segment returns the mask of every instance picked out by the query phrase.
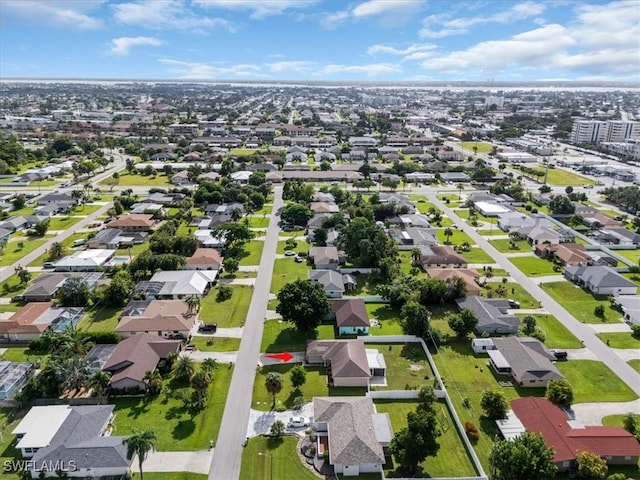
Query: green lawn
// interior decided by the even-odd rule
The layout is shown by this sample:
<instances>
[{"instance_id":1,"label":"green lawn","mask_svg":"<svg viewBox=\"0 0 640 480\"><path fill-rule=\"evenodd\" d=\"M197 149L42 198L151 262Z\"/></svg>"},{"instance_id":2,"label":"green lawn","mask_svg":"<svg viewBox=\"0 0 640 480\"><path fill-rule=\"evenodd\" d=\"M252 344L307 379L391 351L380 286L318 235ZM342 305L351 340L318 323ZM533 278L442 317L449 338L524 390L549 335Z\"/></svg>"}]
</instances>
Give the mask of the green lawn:
<instances>
[{"instance_id":1,"label":"green lawn","mask_svg":"<svg viewBox=\"0 0 640 480\"><path fill-rule=\"evenodd\" d=\"M117 435L130 435L135 430L153 429L157 437L157 450L162 451L190 451L208 448L210 440L216 442L233 370L231 366L221 363L214 373L214 379L209 388L205 406L200 410L191 408L176 396L181 392L191 395L193 391L189 386L169 380L165 382L165 392L154 397L128 398L110 398L110 403L115 404L115 418L114 423Z\"/></svg>"},{"instance_id":2,"label":"green lawn","mask_svg":"<svg viewBox=\"0 0 640 480\"><path fill-rule=\"evenodd\" d=\"M580 186L588 184L590 185L594 185L595 181L587 177L568 171L556 168L550 168L548 171L547 183L551 185L570 186ZM543 169L539 169L540 171L544 171Z\"/></svg>"},{"instance_id":3,"label":"green lawn","mask_svg":"<svg viewBox=\"0 0 640 480\"><path fill-rule=\"evenodd\" d=\"M545 344L548 348L559 348L563 349L580 348L582 345L578 339L560 322L551 315L545 314L538 315L532 315L536 320L538 326L545 331L546 335ZM521 319L527 315L524 314L518 314L517 316Z\"/></svg>"},{"instance_id":4,"label":"green lawn","mask_svg":"<svg viewBox=\"0 0 640 480\"><path fill-rule=\"evenodd\" d=\"M600 333L596 335L611 348L628 349L640 349L640 340L635 339L631 336L631 332L618 332L614 333Z\"/></svg>"},{"instance_id":5,"label":"green lawn","mask_svg":"<svg viewBox=\"0 0 640 480\"><path fill-rule=\"evenodd\" d=\"M370 319L376 319L380 323L379 327L372 326L370 329L370 335L402 335L403 333L400 317L400 309L383 303L367 303L366 308Z\"/></svg>"},{"instance_id":6,"label":"green lawn","mask_svg":"<svg viewBox=\"0 0 640 480\"><path fill-rule=\"evenodd\" d=\"M156 174L147 176L140 174L130 174L125 170L121 170L119 173L119 181L118 186L121 187L137 186L164 187L171 186L170 178L164 174ZM105 186L105 182L103 179L98 185Z\"/></svg>"},{"instance_id":7,"label":"green lawn","mask_svg":"<svg viewBox=\"0 0 640 480\"><path fill-rule=\"evenodd\" d=\"M532 297L521 285L514 282L509 282L505 284L507 293L504 297L520 302L520 308L524 309L539 308L539 302ZM488 297L490 296L497 298L498 296L495 291L501 284L494 282L490 282L482 290L483 295ZM489 287L491 287L491 293L489 293Z\"/></svg>"},{"instance_id":8,"label":"green lawn","mask_svg":"<svg viewBox=\"0 0 640 480\"><path fill-rule=\"evenodd\" d=\"M218 287L214 287L200 303L199 319L205 322L214 322L218 324L218 327L227 328L239 327L244 325L250 304L253 291L252 287L241 285L231 285L233 293L231 298L223 302L216 302Z\"/></svg>"},{"instance_id":9,"label":"green lawn","mask_svg":"<svg viewBox=\"0 0 640 480\"><path fill-rule=\"evenodd\" d=\"M74 241L80 239L87 239L87 233L74 233L61 242L64 248L67 249L67 254L72 253L69 249L72 247ZM45 261L50 261L48 252L41 255L35 260L28 265L30 266L42 266Z\"/></svg>"},{"instance_id":10,"label":"green lawn","mask_svg":"<svg viewBox=\"0 0 640 480\"><path fill-rule=\"evenodd\" d=\"M493 240L489 240L490 244L496 248L500 252L505 253L509 253L526 252L531 251L531 247L526 240L519 240L514 243L520 248L514 250L510 248L512 241L508 239L495 239Z\"/></svg>"},{"instance_id":11,"label":"green lawn","mask_svg":"<svg viewBox=\"0 0 640 480\"><path fill-rule=\"evenodd\" d=\"M264 241L256 240L252 240L244 246L244 251L246 252L246 256L241 259L239 263L240 266L248 266L259 265L262 253L264 246Z\"/></svg>"},{"instance_id":12,"label":"green lawn","mask_svg":"<svg viewBox=\"0 0 640 480\"><path fill-rule=\"evenodd\" d=\"M0 464L5 465L5 462L15 460L22 459L22 456L19 450L15 448L15 436L11 433L20 421L27 410L21 412L10 422L7 421L12 409L6 408L0 408ZM19 480L19 473L9 472L5 470L2 476L3 480Z\"/></svg>"},{"instance_id":13,"label":"green lawn","mask_svg":"<svg viewBox=\"0 0 640 480\"><path fill-rule=\"evenodd\" d=\"M307 337L303 335L291 324L282 320L269 320L264 323L264 328L261 346L261 352L273 353L287 351L304 351L306 347L306 343L307 339L331 339L335 338L335 326L331 323L322 323L315 332L311 332Z\"/></svg>"},{"instance_id":14,"label":"green lawn","mask_svg":"<svg viewBox=\"0 0 640 480\"><path fill-rule=\"evenodd\" d=\"M255 217L251 216L253 217L246 217L249 221L249 227L252 228L262 228L266 229L269 225L270 219L269 217Z\"/></svg>"},{"instance_id":15,"label":"green lawn","mask_svg":"<svg viewBox=\"0 0 640 480\"><path fill-rule=\"evenodd\" d=\"M269 372L277 372L281 374L283 382L282 391L276 395L276 408L282 407L291 408L296 397L302 396L307 401L311 401L314 397L335 396L363 396L366 392L366 388L348 387L329 387L325 369L319 366L305 367L306 375L306 383L298 390L294 389L291 383L289 372L296 364L282 364L278 365L264 366L257 372L253 389L252 408L264 411L270 410L272 405L272 399L265 387L265 378Z\"/></svg>"},{"instance_id":16,"label":"green lawn","mask_svg":"<svg viewBox=\"0 0 640 480\"><path fill-rule=\"evenodd\" d=\"M538 257L532 255L531 257L521 257L509 258L509 261L512 263L526 275L530 277L534 277L559 274L562 272L556 272L553 270L554 264L550 261L538 258Z\"/></svg>"},{"instance_id":17,"label":"green lawn","mask_svg":"<svg viewBox=\"0 0 640 480\"><path fill-rule=\"evenodd\" d=\"M77 216L86 216L97 211L101 208L103 207L103 205L99 205L93 204L88 205L84 204L86 205L81 205L74 208L72 212L72 215Z\"/></svg>"},{"instance_id":18,"label":"green lawn","mask_svg":"<svg viewBox=\"0 0 640 480\"><path fill-rule=\"evenodd\" d=\"M60 231L68 229L83 219L82 217L70 216L72 217L66 216L58 216L56 217L52 217L50 221L49 230L54 231Z\"/></svg>"},{"instance_id":19,"label":"green lawn","mask_svg":"<svg viewBox=\"0 0 640 480\"><path fill-rule=\"evenodd\" d=\"M581 288L574 285L567 281L560 281L541 284L541 288L552 297L579 321L587 323L601 323L603 320L594 315L594 310L597 305L603 305L605 308L605 321L614 323L621 321L621 313L612 307L608 297L604 295L596 296Z\"/></svg>"},{"instance_id":20,"label":"green lawn","mask_svg":"<svg viewBox=\"0 0 640 480\"><path fill-rule=\"evenodd\" d=\"M468 252L462 252L462 254L469 264L492 264L496 262L490 255L480 248L476 247L472 247Z\"/></svg>"},{"instance_id":21,"label":"green lawn","mask_svg":"<svg viewBox=\"0 0 640 480\"><path fill-rule=\"evenodd\" d=\"M493 146L491 143L481 142L461 142L456 144L462 148L463 148L472 152L483 153L488 153L492 151ZM477 150L473 149L477 146Z\"/></svg>"},{"instance_id":22,"label":"green lawn","mask_svg":"<svg viewBox=\"0 0 640 480\"><path fill-rule=\"evenodd\" d=\"M556 362L557 369L563 374L573 387L575 396L574 403L593 402L621 402L634 400L639 397L625 384L602 362L590 360L576 360L567 362Z\"/></svg>"},{"instance_id":23,"label":"green lawn","mask_svg":"<svg viewBox=\"0 0 640 480\"><path fill-rule=\"evenodd\" d=\"M193 336L190 342L196 346L197 350L204 351L224 352L235 351L239 351L241 338L233 338L213 336Z\"/></svg>"},{"instance_id":24,"label":"green lawn","mask_svg":"<svg viewBox=\"0 0 640 480\"><path fill-rule=\"evenodd\" d=\"M630 366L640 373L640 359L633 359L628 362Z\"/></svg>"},{"instance_id":25,"label":"green lawn","mask_svg":"<svg viewBox=\"0 0 640 480\"><path fill-rule=\"evenodd\" d=\"M615 253L623 257L628 259L637 264L640 258L640 250L615 250Z\"/></svg>"},{"instance_id":26,"label":"green lawn","mask_svg":"<svg viewBox=\"0 0 640 480\"><path fill-rule=\"evenodd\" d=\"M469 245L475 245L475 243L467 234L460 230L453 228L451 228L453 235L449 239L449 243L447 243L447 238L444 233L446 228L442 228L437 230L436 234L438 239L441 244L448 245L460 245L465 242L469 243Z\"/></svg>"},{"instance_id":27,"label":"green lawn","mask_svg":"<svg viewBox=\"0 0 640 480\"><path fill-rule=\"evenodd\" d=\"M454 425L452 417L445 404L440 401L434 404L441 433L437 440L440 445L440 449L435 457L428 457L421 465L423 472L421 476L430 477L468 477L477 475L470 458ZM375 405L378 413L388 413L390 418L394 434L407 426L407 414L416 410L418 403L411 401L386 401L376 400ZM395 465L387 463L385 467L385 477L392 479L395 475Z\"/></svg>"},{"instance_id":28,"label":"green lawn","mask_svg":"<svg viewBox=\"0 0 640 480\"><path fill-rule=\"evenodd\" d=\"M150 248L148 243L144 243L135 245L130 248L122 248L116 250L116 256L127 257L133 259Z\"/></svg>"},{"instance_id":29,"label":"green lawn","mask_svg":"<svg viewBox=\"0 0 640 480\"><path fill-rule=\"evenodd\" d=\"M405 344L367 344L367 348L376 349L384 356L387 367L387 387L374 387L374 389L383 389L402 390L408 387L417 389L423 385L432 383L434 375L420 343L407 343Z\"/></svg>"},{"instance_id":30,"label":"green lawn","mask_svg":"<svg viewBox=\"0 0 640 480\"><path fill-rule=\"evenodd\" d=\"M13 239L4 247L0 259L0 266L6 266L11 265L21 260L23 257L32 252L50 240L49 238L35 237L30 237L15 241ZM22 243L22 248L17 244Z\"/></svg>"},{"instance_id":31,"label":"green lawn","mask_svg":"<svg viewBox=\"0 0 640 480\"><path fill-rule=\"evenodd\" d=\"M262 480L285 479L308 480L318 480L317 476L303 465L296 452L298 436L287 436L277 439L261 436L252 438L243 450L240 476L241 480Z\"/></svg>"},{"instance_id":32,"label":"green lawn","mask_svg":"<svg viewBox=\"0 0 640 480\"><path fill-rule=\"evenodd\" d=\"M308 279L308 272L310 269L304 262L300 263L295 262L294 257L288 257L286 258L276 259L274 263L274 268L272 276L271 293L278 293L285 284L298 279Z\"/></svg>"},{"instance_id":33,"label":"green lawn","mask_svg":"<svg viewBox=\"0 0 640 480\"><path fill-rule=\"evenodd\" d=\"M37 360L46 358L48 354L37 351L30 350L28 346L24 344L20 345L12 344L4 344L2 348L8 348L1 357L3 360L15 362L28 362L37 363Z\"/></svg>"},{"instance_id":34,"label":"green lawn","mask_svg":"<svg viewBox=\"0 0 640 480\"><path fill-rule=\"evenodd\" d=\"M296 246L292 248L288 248L285 241L279 241L277 244L276 254L284 254L286 250L291 250L297 253L301 253L308 254L309 250L312 245L305 240L304 237L295 237Z\"/></svg>"},{"instance_id":35,"label":"green lawn","mask_svg":"<svg viewBox=\"0 0 640 480\"><path fill-rule=\"evenodd\" d=\"M119 318L122 312L122 309L110 307L98 307L91 310L79 324L79 328L83 329L89 332L111 332L117 326Z\"/></svg>"},{"instance_id":36,"label":"green lawn","mask_svg":"<svg viewBox=\"0 0 640 480\"><path fill-rule=\"evenodd\" d=\"M261 215L270 215L272 211L273 205L271 204L266 204L259 210L254 212L254 214Z\"/></svg>"},{"instance_id":37,"label":"green lawn","mask_svg":"<svg viewBox=\"0 0 640 480\"><path fill-rule=\"evenodd\" d=\"M18 294L22 292L27 288L28 284L21 284L16 274L14 273L5 280L0 283L0 295L4 297L11 297ZM32 280L38 276L36 274L32 274Z\"/></svg>"},{"instance_id":38,"label":"green lawn","mask_svg":"<svg viewBox=\"0 0 640 480\"><path fill-rule=\"evenodd\" d=\"M377 295L377 290L381 283L379 279L376 275L372 274L353 274L357 281L357 288L354 290L349 292L349 295L364 296L370 296Z\"/></svg>"}]
</instances>

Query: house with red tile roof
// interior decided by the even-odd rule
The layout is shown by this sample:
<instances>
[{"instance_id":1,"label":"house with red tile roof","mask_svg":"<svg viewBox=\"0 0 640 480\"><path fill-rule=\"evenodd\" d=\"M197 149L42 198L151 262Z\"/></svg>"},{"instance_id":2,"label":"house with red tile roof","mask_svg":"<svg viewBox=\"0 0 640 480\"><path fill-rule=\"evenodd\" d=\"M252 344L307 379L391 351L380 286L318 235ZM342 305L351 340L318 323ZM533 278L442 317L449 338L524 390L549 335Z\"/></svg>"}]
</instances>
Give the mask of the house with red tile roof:
<instances>
[{"instance_id":1,"label":"house with red tile roof","mask_svg":"<svg viewBox=\"0 0 640 480\"><path fill-rule=\"evenodd\" d=\"M218 249L210 248L197 248L191 257L186 258L186 263L182 268L186 270L220 270L223 259Z\"/></svg>"},{"instance_id":2,"label":"house with red tile roof","mask_svg":"<svg viewBox=\"0 0 640 480\"><path fill-rule=\"evenodd\" d=\"M578 452L585 451L597 454L610 465L637 465L640 458L640 444L635 437L621 427L611 426L585 426L574 420L570 420L562 409L546 399L537 397L527 397L511 401L512 412L526 430L542 434L546 444L554 450L553 462L563 471L575 466Z\"/></svg>"},{"instance_id":3,"label":"house with red tile roof","mask_svg":"<svg viewBox=\"0 0 640 480\"><path fill-rule=\"evenodd\" d=\"M152 230L156 223L151 214L128 214L110 222L105 226L108 228L116 228L120 229L124 232L149 231Z\"/></svg>"}]
</instances>

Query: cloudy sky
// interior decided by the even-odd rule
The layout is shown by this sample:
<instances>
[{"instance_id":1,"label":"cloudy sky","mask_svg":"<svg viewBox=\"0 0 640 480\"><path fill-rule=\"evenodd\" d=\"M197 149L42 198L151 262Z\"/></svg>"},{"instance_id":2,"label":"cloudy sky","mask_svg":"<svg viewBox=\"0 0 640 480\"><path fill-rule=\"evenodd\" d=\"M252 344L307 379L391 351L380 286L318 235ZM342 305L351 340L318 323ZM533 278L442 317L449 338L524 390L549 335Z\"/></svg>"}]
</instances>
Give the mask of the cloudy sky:
<instances>
[{"instance_id":1,"label":"cloudy sky","mask_svg":"<svg viewBox=\"0 0 640 480\"><path fill-rule=\"evenodd\" d=\"M273 80L380 80L384 81L433 80L603 80L640 81L640 0L605 1L587 0L508 1L416 0L133 0L0 0L0 77Z\"/></svg>"}]
</instances>

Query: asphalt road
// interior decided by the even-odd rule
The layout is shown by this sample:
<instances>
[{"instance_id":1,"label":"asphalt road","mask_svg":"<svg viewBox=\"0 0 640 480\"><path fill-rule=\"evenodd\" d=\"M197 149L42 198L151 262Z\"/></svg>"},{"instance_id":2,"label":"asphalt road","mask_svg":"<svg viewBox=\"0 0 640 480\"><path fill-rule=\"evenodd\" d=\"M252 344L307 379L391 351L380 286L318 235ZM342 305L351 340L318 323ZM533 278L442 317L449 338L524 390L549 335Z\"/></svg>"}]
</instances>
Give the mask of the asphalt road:
<instances>
[{"instance_id":1,"label":"asphalt road","mask_svg":"<svg viewBox=\"0 0 640 480\"><path fill-rule=\"evenodd\" d=\"M481 248L494 258L507 272L535 298L540 301L549 313L554 316L579 339L583 341L585 346L601 361L607 365L611 370L635 392L640 396L640 375L612 350L603 343L595 334L594 330L587 324L583 324L577 320L532 280L526 276L510 262L506 256L497 250L462 219L456 215L454 211L437 198L435 194L429 194L429 200L442 210L446 216L452 219L457 226L471 237L476 243ZM566 288L573 288L569 283Z\"/></svg>"},{"instance_id":2,"label":"asphalt road","mask_svg":"<svg viewBox=\"0 0 640 480\"><path fill-rule=\"evenodd\" d=\"M229 390L214 456L209 473L209 478L215 480L234 480L239 479L241 459L250 413L252 393L256 371L260 355L260 348L263 332L265 315L267 307L279 233L279 217L274 213L284 206L282 198L282 187L277 185L274 189L273 213L271 216L252 298L245 323L243 334L232 379Z\"/></svg>"}]
</instances>

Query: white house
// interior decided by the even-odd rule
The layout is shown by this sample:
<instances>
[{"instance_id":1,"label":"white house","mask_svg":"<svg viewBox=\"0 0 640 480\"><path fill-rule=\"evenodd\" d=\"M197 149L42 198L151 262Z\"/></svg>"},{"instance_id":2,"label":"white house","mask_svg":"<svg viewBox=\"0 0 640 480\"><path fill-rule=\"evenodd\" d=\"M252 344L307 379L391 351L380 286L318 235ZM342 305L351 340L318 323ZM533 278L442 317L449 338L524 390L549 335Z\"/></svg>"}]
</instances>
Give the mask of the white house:
<instances>
[{"instance_id":1,"label":"white house","mask_svg":"<svg viewBox=\"0 0 640 480\"><path fill-rule=\"evenodd\" d=\"M112 259L116 252L116 250L108 249L89 249L85 250L79 251L71 255L64 257L55 264L55 271L62 272L96 271Z\"/></svg>"}]
</instances>

